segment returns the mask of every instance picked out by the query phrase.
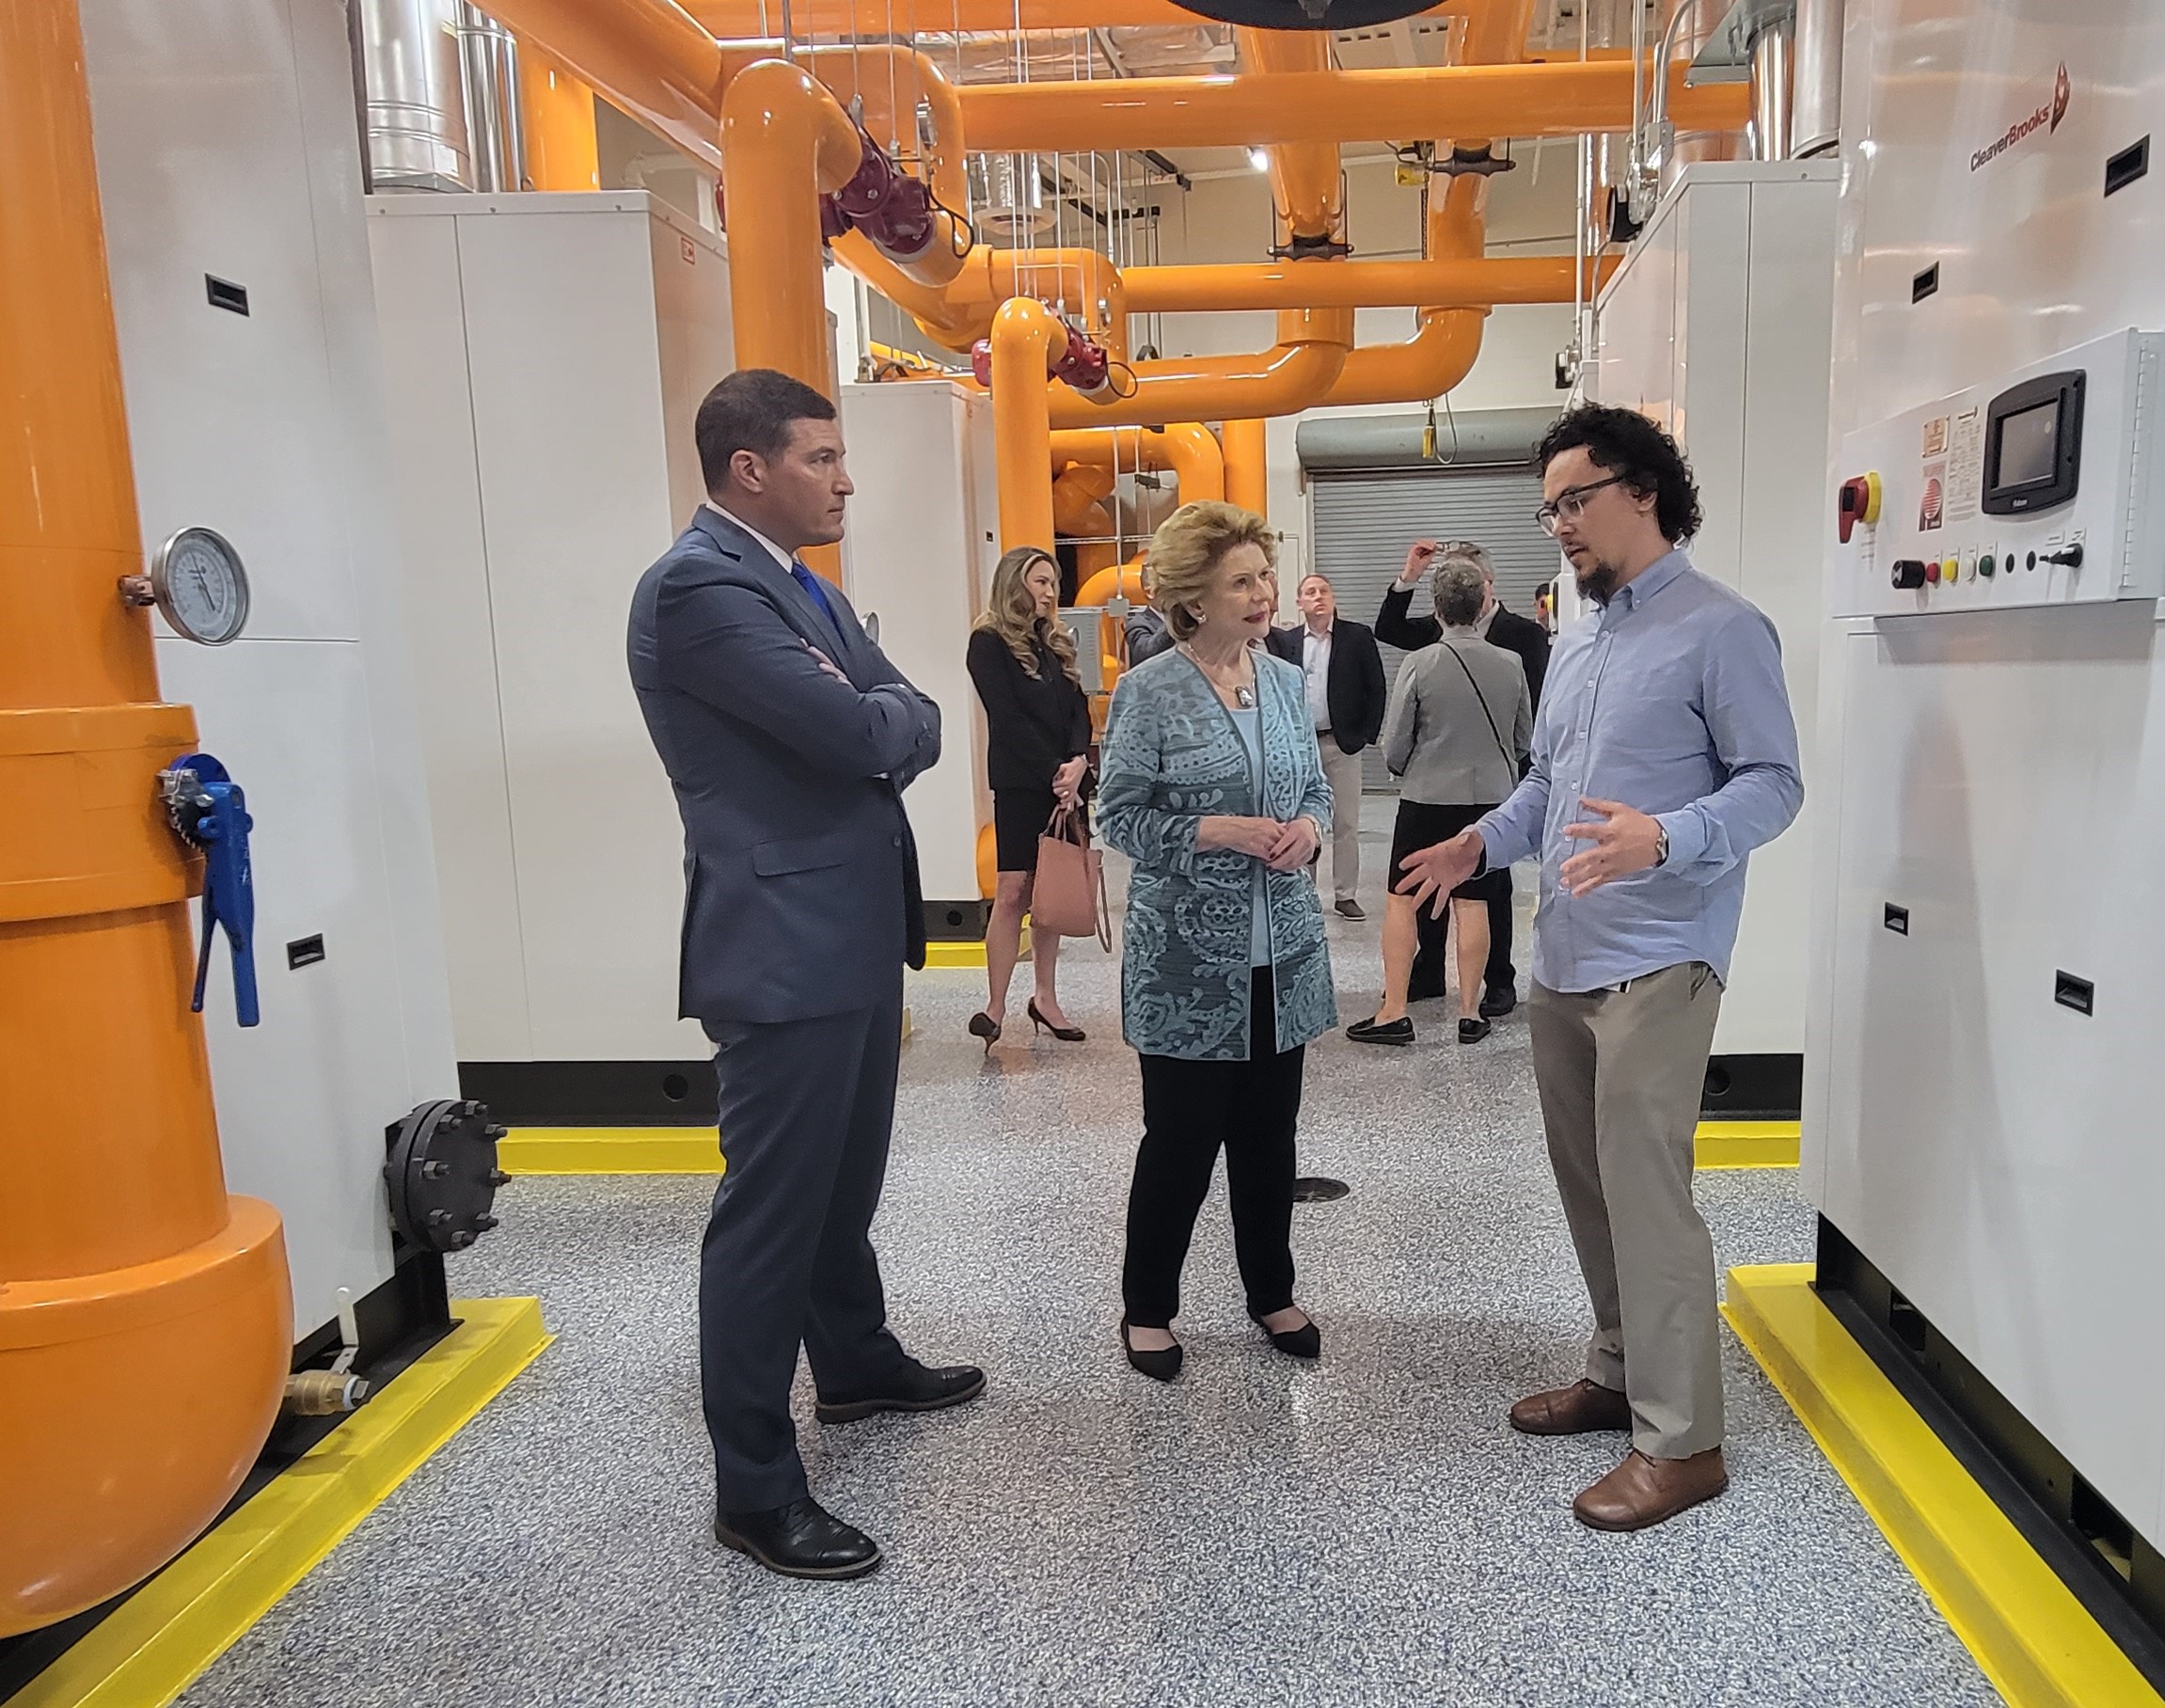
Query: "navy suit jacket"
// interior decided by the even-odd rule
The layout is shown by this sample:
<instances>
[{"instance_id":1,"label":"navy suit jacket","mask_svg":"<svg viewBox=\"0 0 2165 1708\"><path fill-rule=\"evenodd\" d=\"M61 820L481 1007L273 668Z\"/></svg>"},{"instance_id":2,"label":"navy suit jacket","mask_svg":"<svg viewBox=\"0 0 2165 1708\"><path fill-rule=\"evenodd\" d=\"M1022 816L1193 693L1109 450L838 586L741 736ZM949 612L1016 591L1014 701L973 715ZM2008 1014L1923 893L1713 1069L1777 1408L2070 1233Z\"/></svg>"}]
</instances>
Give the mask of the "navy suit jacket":
<instances>
[{"instance_id":1,"label":"navy suit jacket","mask_svg":"<svg viewBox=\"0 0 2165 1708\"><path fill-rule=\"evenodd\" d=\"M839 588L826 586L833 622L756 539L705 506L670 549L640 579L631 606L629 672L651 735L671 779L687 835L687 889L680 973L680 1015L703 1021L773 1023L845 1012L876 1002L904 964L924 965L924 921L915 846L899 791L940 756L940 709L907 681L867 636ZM814 645L850 679L845 684L819 668Z\"/></svg>"}]
</instances>

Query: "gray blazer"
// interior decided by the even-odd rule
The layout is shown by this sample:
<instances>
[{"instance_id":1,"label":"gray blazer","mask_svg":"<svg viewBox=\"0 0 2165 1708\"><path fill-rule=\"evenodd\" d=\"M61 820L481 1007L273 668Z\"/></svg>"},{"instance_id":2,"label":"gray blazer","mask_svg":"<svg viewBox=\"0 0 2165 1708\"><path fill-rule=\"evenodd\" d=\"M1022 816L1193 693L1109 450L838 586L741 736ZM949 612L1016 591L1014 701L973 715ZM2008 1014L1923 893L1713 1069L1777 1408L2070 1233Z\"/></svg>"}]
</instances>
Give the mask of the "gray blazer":
<instances>
[{"instance_id":1,"label":"gray blazer","mask_svg":"<svg viewBox=\"0 0 2165 1708\"><path fill-rule=\"evenodd\" d=\"M1508 799L1517 786L1531 745L1532 705L1524 666L1517 656L1480 639L1470 629L1454 629L1440 641L1406 656L1394 688L1382 740L1387 768L1400 779L1400 798L1424 804L1493 806Z\"/></svg>"},{"instance_id":2,"label":"gray blazer","mask_svg":"<svg viewBox=\"0 0 2165 1708\"><path fill-rule=\"evenodd\" d=\"M1101 748L1098 816L1105 842L1132 859L1121 965L1124 1036L1139 1052L1194 1060L1245 1060L1250 1048L1252 899L1257 861L1237 850L1196 848L1198 822L1204 815L1311 816L1320 827L1330 824L1333 801L1317 746L1301 670L1257 648L1255 659L1264 749L1262 799L1256 799L1250 752L1229 713L1195 663L1177 650L1162 653L1123 673L1115 690ZM1313 877L1304 870L1264 874L1273 974L1275 1048L1281 1052L1302 1046L1334 1026L1336 1019L1322 912Z\"/></svg>"},{"instance_id":3,"label":"gray blazer","mask_svg":"<svg viewBox=\"0 0 2165 1708\"><path fill-rule=\"evenodd\" d=\"M631 608L628 651L632 685L673 788L687 836L687 891L680 971L680 1015L706 1021L782 1022L845 1012L876 1002L905 963L924 964L924 925L915 846L899 792L940 754L940 712L872 643L839 589L829 587L834 624L760 544L725 517L703 506L673 546L640 580ZM815 646L850 678L841 683L821 669L809 647Z\"/></svg>"}]
</instances>

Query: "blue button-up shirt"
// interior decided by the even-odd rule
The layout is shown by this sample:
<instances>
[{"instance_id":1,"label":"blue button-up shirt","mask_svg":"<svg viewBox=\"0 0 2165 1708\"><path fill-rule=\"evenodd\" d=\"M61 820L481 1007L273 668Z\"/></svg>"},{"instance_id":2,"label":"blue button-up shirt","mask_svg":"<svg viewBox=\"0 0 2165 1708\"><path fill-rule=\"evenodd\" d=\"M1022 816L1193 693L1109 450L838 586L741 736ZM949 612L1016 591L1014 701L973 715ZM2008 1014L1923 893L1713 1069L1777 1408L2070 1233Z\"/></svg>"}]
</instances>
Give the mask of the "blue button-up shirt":
<instances>
[{"instance_id":1,"label":"blue button-up shirt","mask_svg":"<svg viewBox=\"0 0 2165 1708\"><path fill-rule=\"evenodd\" d=\"M1532 973L1542 986L1563 992L1590 991L1684 962L1704 961L1726 982L1742 909L1747 854L1789 827L1803 803L1798 749L1775 627L1743 596L1692 568L1682 550L1673 550L1618 591L1593 622L1580 623L1557 640L1536 722L1532 769L1509 799L1478 823L1490 867L1541 852L1541 869ZM1565 838L1565 826L1600 820L1580 803L1585 797L1619 801L1656 816L1669 839L1667 862L1573 897L1558 879L1562 862L1595 844Z\"/></svg>"}]
</instances>

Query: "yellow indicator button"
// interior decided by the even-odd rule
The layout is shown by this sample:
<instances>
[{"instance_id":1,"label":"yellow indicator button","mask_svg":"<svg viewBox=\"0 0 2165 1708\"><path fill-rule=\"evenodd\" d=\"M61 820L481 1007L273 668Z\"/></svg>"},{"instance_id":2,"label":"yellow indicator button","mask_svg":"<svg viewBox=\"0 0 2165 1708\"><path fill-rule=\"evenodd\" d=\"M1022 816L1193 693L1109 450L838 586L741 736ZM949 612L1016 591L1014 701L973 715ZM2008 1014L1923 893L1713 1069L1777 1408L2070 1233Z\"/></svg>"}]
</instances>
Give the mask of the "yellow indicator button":
<instances>
[{"instance_id":1,"label":"yellow indicator button","mask_svg":"<svg viewBox=\"0 0 2165 1708\"><path fill-rule=\"evenodd\" d=\"M1956 581L1959 576L1959 561L1952 556L1943 561L1942 570L1944 581L1951 584Z\"/></svg>"}]
</instances>

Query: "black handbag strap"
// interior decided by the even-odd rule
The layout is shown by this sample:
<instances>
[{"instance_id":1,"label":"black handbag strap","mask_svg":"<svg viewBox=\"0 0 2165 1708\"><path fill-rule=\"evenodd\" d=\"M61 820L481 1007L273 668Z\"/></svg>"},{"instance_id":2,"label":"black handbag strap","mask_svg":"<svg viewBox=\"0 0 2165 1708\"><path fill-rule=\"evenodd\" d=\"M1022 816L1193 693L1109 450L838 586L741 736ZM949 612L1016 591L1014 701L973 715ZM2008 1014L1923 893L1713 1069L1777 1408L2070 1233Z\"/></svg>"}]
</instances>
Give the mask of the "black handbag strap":
<instances>
[{"instance_id":1,"label":"black handbag strap","mask_svg":"<svg viewBox=\"0 0 2165 1708\"><path fill-rule=\"evenodd\" d=\"M1459 664L1475 692L1501 753L1506 761L1508 768L1515 775L1518 769L1518 763L1504 739L1478 683L1463 657L1447 639L1441 644Z\"/></svg>"}]
</instances>

